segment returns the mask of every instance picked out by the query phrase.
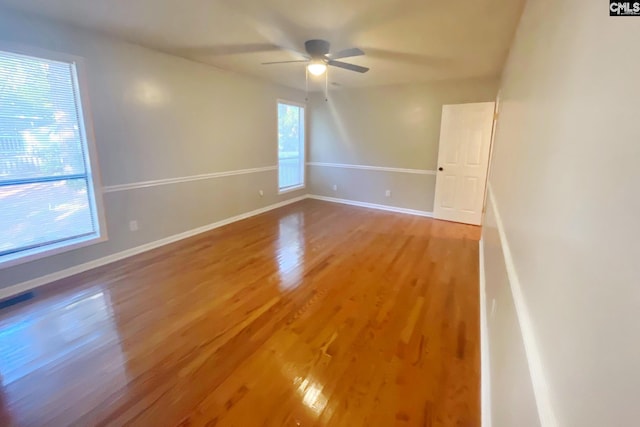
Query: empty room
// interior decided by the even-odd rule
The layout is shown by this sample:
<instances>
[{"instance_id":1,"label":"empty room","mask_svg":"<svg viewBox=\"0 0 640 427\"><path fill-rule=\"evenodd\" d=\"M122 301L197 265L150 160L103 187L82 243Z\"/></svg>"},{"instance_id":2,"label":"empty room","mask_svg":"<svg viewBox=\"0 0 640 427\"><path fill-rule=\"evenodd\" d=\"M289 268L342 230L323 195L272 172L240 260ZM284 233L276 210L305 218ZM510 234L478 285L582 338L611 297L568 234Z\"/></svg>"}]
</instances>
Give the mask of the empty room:
<instances>
[{"instance_id":1,"label":"empty room","mask_svg":"<svg viewBox=\"0 0 640 427\"><path fill-rule=\"evenodd\" d=\"M640 69L640 2L604 0L371 0L188 0L184 1L0 0L0 427L43 426L289 426L630 427L640 423L640 343L640 228L637 218L640 207L640 85L634 83Z\"/></svg>"}]
</instances>

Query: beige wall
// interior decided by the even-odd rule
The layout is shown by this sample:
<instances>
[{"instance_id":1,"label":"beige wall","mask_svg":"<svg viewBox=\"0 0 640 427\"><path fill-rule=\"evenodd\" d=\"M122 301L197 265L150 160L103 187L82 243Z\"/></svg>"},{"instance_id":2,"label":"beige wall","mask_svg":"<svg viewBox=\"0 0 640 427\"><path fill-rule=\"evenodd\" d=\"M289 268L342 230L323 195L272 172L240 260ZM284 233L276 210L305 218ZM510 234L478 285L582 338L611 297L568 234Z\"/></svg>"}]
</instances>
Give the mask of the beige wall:
<instances>
[{"instance_id":1,"label":"beige wall","mask_svg":"<svg viewBox=\"0 0 640 427\"><path fill-rule=\"evenodd\" d=\"M433 83L330 91L328 103L321 94L314 94L310 101L310 162L346 164L431 171L436 170L442 104L495 101L498 83L497 79L449 81ZM312 165L309 169L311 193L321 195L427 211L432 211L435 185L435 175L373 170L343 169L332 167ZM392 190L392 198L385 197L385 190ZM331 190L334 184L338 186L338 192Z\"/></svg>"},{"instance_id":2,"label":"beige wall","mask_svg":"<svg viewBox=\"0 0 640 427\"><path fill-rule=\"evenodd\" d=\"M303 93L241 76L133 45L66 28L2 11L0 15L0 40L75 54L85 58L90 101L103 184L107 186L241 169L275 166L277 162L277 118L276 102L278 98L304 102ZM0 289L88 261L304 194L304 190L277 196L277 171L271 170L257 173L108 193L104 195L109 241L83 249L0 270ZM129 232L128 224L131 219L138 219L140 231ZM265 190L264 198L257 195L260 189Z\"/></svg>"},{"instance_id":3,"label":"beige wall","mask_svg":"<svg viewBox=\"0 0 640 427\"><path fill-rule=\"evenodd\" d=\"M504 74L501 91L502 103L490 180L511 257L514 274L511 283L494 283L498 286L511 286L518 311L541 414L561 426L574 427L637 426L640 413L638 404L640 345L640 286L640 228L638 220L640 197L640 85L636 82L640 67L640 58L636 41L640 39L640 18L608 17L606 2L577 0L529 0ZM502 342L489 342L492 349L506 348ZM494 388L493 398L498 398L508 391ZM487 259L487 268L498 268L491 264L505 261ZM510 373L494 370L493 374L499 378ZM497 313L511 308L498 304ZM494 427L514 425L495 422ZM520 398L530 400L532 396L525 394Z\"/></svg>"}]
</instances>

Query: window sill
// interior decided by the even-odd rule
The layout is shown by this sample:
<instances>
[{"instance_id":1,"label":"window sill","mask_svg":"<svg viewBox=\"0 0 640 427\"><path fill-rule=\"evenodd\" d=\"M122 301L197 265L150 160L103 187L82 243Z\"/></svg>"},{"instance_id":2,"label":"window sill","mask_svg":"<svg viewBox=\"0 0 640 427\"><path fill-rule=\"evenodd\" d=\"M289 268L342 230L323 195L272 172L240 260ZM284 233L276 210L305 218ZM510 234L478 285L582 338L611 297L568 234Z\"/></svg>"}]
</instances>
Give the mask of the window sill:
<instances>
[{"instance_id":1,"label":"window sill","mask_svg":"<svg viewBox=\"0 0 640 427\"><path fill-rule=\"evenodd\" d=\"M284 194L295 191L303 189L305 189L305 185L303 184L301 185L290 187L286 187L278 190L278 193L279 195Z\"/></svg>"},{"instance_id":2,"label":"window sill","mask_svg":"<svg viewBox=\"0 0 640 427\"><path fill-rule=\"evenodd\" d=\"M101 236L91 235L49 245L2 256L0 256L0 269L6 268L62 253L99 243L109 240L106 235Z\"/></svg>"}]
</instances>

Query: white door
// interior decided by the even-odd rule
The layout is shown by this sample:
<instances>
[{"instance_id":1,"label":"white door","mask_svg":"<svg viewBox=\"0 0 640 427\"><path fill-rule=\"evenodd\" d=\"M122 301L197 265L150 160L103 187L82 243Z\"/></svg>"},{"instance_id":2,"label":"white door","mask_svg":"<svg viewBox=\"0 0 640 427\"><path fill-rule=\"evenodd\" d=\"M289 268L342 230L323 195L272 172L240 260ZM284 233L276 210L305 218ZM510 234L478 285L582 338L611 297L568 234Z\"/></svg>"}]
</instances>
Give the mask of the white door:
<instances>
[{"instance_id":1,"label":"white door","mask_svg":"<svg viewBox=\"0 0 640 427\"><path fill-rule=\"evenodd\" d=\"M494 115L494 102L443 105L438 160L438 167L434 208L434 218L477 225L481 224Z\"/></svg>"}]
</instances>

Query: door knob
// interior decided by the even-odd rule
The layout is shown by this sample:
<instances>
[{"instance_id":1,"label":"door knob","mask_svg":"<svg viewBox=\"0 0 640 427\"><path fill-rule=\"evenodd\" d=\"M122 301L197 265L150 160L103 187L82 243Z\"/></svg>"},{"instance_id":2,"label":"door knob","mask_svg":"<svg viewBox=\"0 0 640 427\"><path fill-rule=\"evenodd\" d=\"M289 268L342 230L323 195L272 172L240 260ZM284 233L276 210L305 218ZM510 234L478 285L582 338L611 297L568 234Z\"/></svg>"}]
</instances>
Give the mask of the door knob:
<instances>
[{"instance_id":1,"label":"door knob","mask_svg":"<svg viewBox=\"0 0 640 427\"><path fill-rule=\"evenodd\" d=\"M439 171L443 171L444 170L443 167L439 167L438 169Z\"/></svg>"}]
</instances>

